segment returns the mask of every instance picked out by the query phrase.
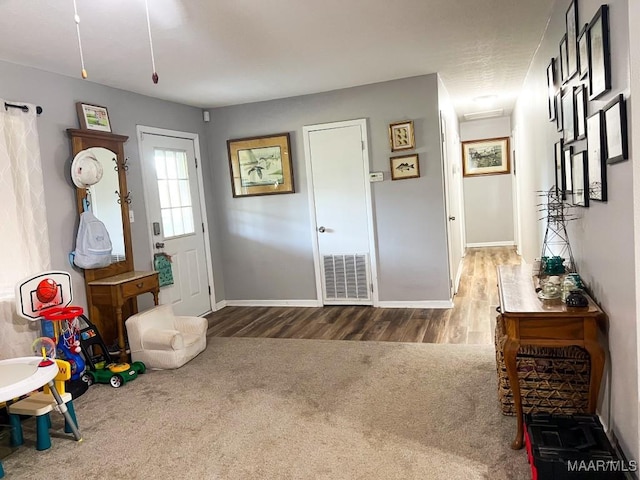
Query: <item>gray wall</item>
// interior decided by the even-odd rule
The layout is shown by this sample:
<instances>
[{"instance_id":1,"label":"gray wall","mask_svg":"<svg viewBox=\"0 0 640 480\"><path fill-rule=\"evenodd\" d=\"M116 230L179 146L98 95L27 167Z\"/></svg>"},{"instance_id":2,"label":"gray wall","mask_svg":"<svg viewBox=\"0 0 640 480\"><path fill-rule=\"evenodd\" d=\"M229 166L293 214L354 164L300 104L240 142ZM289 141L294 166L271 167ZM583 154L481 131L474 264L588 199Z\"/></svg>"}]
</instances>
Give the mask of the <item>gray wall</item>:
<instances>
[{"instance_id":1,"label":"gray wall","mask_svg":"<svg viewBox=\"0 0 640 480\"><path fill-rule=\"evenodd\" d=\"M444 216L442 166L439 142L437 75L429 75L311 95L265 102L213 109L207 133L211 155L216 212L219 217L219 238L224 256L222 264L227 300L310 300L316 297L309 204L302 133L302 126L359 118L368 118L371 171L384 171L386 181L372 184L377 250L380 301L423 301L448 299L448 268ZM296 194L241 198L232 198L226 143L228 139L271 134L290 131ZM388 127L391 122L413 119L422 178L402 181L390 181Z\"/></svg>"},{"instance_id":2,"label":"gray wall","mask_svg":"<svg viewBox=\"0 0 640 480\"><path fill-rule=\"evenodd\" d=\"M607 166L609 202L592 202L590 207L575 210L580 219L569 224L569 236L579 273L583 277L608 316L608 342L609 358L599 406L601 416L619 439L624 452L631 458L638 459L638 370L637 347L637 308L635 300L634 242L633 181L633 149L629 161ZM532 64L514 115L517 140L518 172L524 256L530 262L539 255L545 224L538 221L536 190L549 189L554 182L553 145L560 138L554 124L548 121L547 104L546 69L551 57L558 57L558 44L565 30L565 13L570 0L562 0L557 2L546 33ZM588 106L588 114L594 113L620 92L629 97L629 25L627 0L609 0L612 64L612 91ZM579 25L589 22L601 3L597 0L580 0ZM585 142L578 142L575 146L576 152L586 148ZM578 80L574 78L570 85L576 84Z\"/></svg>"},{"instance_id":3,"label":"gray wall","mask_svg":"<svg viewBox=\"0 0 640 480\"><path fill-rule=\"evenodd\" d=\"M506 175L488 175L473 177L467 177L463 179L466 239L467 246L478 246L484 244L511 244L514 240L513 202L512 187L512 174ZM510 117L505 117L494 118L463 122L460 123L460 133L461 141L468 141L511 136ZM513 172L513 157L510 164Z\"/></svg>"},{"instance_id":4,"label":"gray wall","mask_svg":"<svg viewBox=\"0 0 640 480\"><path fill-rule=\"evenodd\" d=\"M66 128L79 128L74 102L82 101L107 107L113 132L130 136L125 145L125 154L129 161L127 180L132 200L131 207L135 213L135 221L132 225L133 250L136 269L151 270L151 255L143 196L143 189L136 133L137 124L197 133L201 138L201 149L203 157L207 157L207 144L204 138L204 125L200 109L155 99L130 92L102 86L85 80L63 76L0 61L0 97L10 100L33 103L43 107L43 114L39 117L38 122L52 261L52 268L71 272L74 289L74 304L86 307L86 298L82 271L71 267L68 261L68 253L74 249L78 217L75 202L75 188L70 179L71 144L66 132ZM210 185L211 174L208 162L202 162L206 185ZM153 304L149 294L140 298L140 306ZM206 187L207 204L213 203L211 189ZM214 239L213 250L217 252L217 246ZM209 219L213 224L213 215Z\"/></svg>"}]
</instances>

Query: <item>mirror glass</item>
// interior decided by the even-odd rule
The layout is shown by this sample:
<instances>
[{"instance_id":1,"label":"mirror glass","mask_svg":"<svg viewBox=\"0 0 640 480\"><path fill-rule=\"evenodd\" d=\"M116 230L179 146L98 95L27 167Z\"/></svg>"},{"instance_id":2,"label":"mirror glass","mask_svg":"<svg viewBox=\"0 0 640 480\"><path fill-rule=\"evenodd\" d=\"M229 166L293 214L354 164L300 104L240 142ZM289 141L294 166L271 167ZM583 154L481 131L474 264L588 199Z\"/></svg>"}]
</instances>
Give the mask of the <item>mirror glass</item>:
<instances>
[{"instance_id":1,"label":"mirror glass","mask_svg":"<svg viewBox=\"0 0 640 480\"><path fill-rule=\"evenodd\" d=\"M112 244L112 262L117 262L125 260L125 252L122 211L119 202L119 181L117 155L108 149L100 147L93 147L86 150L95 156L103 167L103 176L99 182L88 187L90 207L94 215L103 222L109 234Z\"/></svg>"}]
</instances>

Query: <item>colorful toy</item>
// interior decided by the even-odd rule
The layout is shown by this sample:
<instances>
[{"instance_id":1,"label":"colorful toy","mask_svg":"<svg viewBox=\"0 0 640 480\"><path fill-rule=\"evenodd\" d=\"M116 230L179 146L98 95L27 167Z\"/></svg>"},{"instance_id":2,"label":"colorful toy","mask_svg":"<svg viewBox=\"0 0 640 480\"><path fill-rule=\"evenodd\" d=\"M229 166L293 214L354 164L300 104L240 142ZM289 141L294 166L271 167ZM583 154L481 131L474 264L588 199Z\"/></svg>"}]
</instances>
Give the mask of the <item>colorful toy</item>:
<instances>
[{"instance_id":1,"label":"colorful toy","mask_svg":"<svg viewBox=\"0 0 640 480\"><path fill-rule=\"evenodd\" d=\"M82 379L90 385L94 383L109 383L113 388L118 388L124 384L137 378L138 374L144 374L147 368L143 362L121 363L114 363L105 344L96 326L89 321L87 317L81 315L80 322L81 328L79 332L80 344L88 365L90 369L83 374Z\"/></svg>"}]
</instances>

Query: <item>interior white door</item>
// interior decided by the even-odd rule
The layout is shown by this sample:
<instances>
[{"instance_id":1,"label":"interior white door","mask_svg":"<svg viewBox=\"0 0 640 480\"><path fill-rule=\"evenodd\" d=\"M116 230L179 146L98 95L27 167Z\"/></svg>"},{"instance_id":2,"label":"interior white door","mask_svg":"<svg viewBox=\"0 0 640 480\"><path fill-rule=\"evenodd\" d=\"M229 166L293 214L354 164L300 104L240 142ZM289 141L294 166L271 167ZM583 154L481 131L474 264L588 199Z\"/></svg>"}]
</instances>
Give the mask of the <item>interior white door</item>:
<instances>
[{"instance_id":1,"label":"interior white door","mask_svg":"<svg viewBox=\"0 0 640 480\"><path fill-rule=\"evenodd\" d=\"M151 225L153 249L156 253L164 252L171 257L174 284L160 289L160 304L172 303L176 315L198 316L212 311L202 215L196 169L197 167L193 140L145 133L142 136L143 168L147 217Z\"/></svg>"},{"instance_id":2,"label":"interior white door","mask_svg":"<svg viewBox=\"0 0 640 480\"><path fill-rule=\"evenodd\" d=\"M322 300L324 304L372 304L370 225L370 194L368 190L368 160L365 147L365 122L355 121L335 124L305 127L307 153L311 171L320 275L322 287Z\"/></svg>"}]
</instances>

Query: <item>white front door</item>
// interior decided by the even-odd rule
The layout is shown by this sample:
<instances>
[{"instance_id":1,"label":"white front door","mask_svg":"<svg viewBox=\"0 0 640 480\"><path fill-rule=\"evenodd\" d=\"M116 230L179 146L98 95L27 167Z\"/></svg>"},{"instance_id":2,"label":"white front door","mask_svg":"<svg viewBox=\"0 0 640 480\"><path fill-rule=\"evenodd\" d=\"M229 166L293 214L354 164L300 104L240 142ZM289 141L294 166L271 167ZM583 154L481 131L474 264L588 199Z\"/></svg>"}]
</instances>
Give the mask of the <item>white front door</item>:
<instances>
[{"instance_id":1,"label":"white front door","mask_svg":"<svg viewBox=\"0 0 640 480\"><path fill-rule=\"evenodd\" d=\"M371 252L375 251L373 245L371 203L366 135L366 122L362 120L317 125L304 127L304 139L313 209L312 216L314 223L314 242L316 246L316 277L319 284L318 292L323 304L373 304L375 277Z\"/></svg>"},{"instance_id":2,"label":"white front door","mask_svg":"<svg viewBox=\"0 0 640 480\"><path fill-rule=\"evenodd\" d=\"M170 255L174 284L160 288L160 304L173 304L174 312L178 315L200 316L211 311L211 296L209 284L210 267L205 251L205 236L194 143L194 139L152 134L143 131L141 135L141 148L147 217L151 228L152 248L155 253L165 253Z\"/></svg>"}]
</instances>

